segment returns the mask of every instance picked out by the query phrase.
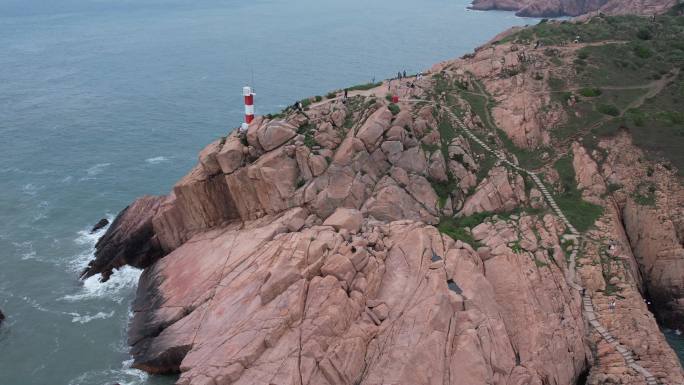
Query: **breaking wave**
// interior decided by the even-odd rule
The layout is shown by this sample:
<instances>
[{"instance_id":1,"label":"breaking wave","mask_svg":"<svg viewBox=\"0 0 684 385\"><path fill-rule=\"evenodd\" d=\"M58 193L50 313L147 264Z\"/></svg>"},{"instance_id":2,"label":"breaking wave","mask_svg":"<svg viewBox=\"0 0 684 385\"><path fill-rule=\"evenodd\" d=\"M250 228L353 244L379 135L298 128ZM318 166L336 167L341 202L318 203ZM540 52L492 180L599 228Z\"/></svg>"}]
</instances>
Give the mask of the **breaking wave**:
<instances>
[{"instance_id":1,"label":"breaking wave","mask_svg":"<svg viewBox=\"0 0 684 385\"><path fill-rule=\"evenodd\" d=\"M103 172L105 168L106 168L112 164L110 163L99 163L87 169L86 172L89 176L94 176L99 174Z\"/></svg>"},{"instance_id":2,"label":"breaking wave","mask_svg":"<svg viewBox=\"0 0 684 385\"><path fill-rule=\"evenodd\" d=\"M158 156L156 157L149 158L144 161L148 163L149 164L158 164L166 162L168 162L170 159L166 157L162 156Z\"/></svg>"},{"instance_id":3,"label":"breaking wave","mask_svg":"<svg viewBox=\"0 0 684 385\"><path fill-rule=\"evenodd\" d=\"M81 315L78 313L69 313L72 317L72 323L79 323L84 324L89 322L93 320L111 318L116 312L112 311L108 313L103 312L99 312L94 315Z\"/></svg>"},{"instance_id":4,"label":"breaking wave","mask_svg":"<svg viewBox=\"0 0 684 385\"><path fill-rule=\"evenodd\" d=\"M96 371L90 371L82 374L70 381L68 385L101 384L117 383L121 385L140 385L145 383L149 376L143 371L131 368L133 361L132 359L122 362L121 368L117 369L100 370Z\"/></svg>"},{"instance_id":5,"label":"breaking wave","mask_svg":"<svg viewBox=\"0 0 684 385\"><path fill-rule=\"evenodd\" d=\"M99 282L101 276L97 275L84 280L82 286L77 293L66 295L60 299L67 301L77 301L101 298L107 298L122 303L136 286L141 272L140 270L127 266L115 271L107 282ZM99 239L107 230L108 226L105 227L91 234L89 230L83 230L79 231L78 236L75 240L76 244L83 245L84 250L71 261L71 269L77 273L82 271L94 257L94 249L95 245ZM107 218L110 222L115 218L111 215L107 215Z\"/></svg>"}]
</instances>

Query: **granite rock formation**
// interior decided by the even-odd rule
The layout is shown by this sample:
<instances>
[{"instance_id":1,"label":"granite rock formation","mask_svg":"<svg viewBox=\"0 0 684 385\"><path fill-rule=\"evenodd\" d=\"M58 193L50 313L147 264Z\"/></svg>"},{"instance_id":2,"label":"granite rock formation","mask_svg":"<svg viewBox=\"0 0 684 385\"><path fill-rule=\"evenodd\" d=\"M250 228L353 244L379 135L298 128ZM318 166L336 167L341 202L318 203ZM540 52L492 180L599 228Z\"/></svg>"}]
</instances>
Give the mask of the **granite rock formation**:
<instances>
[{"instance_id":1,"label":"granite rock formation","mask_svg":"<svg viewBox=\"0 0 684 385\"><path fill-rule=\"evenodd\" d=\"M269 384L573 384L585 376L587 384L645 384L645 379L584 319L580 294L568 280L568 226L549 210L540 190L513 166L500 162L468 137L444 110L446 105L459 113L464 125L512 160L516 157L488 127L499 126L517 146L528 149L555 144L549 128L568 118L561 108L548 108L550 89L526 79L534 75L505 71L525 61L541 72L549 61L530 48L507 42L487 45L468 57L438 64L421 79L394 80L394 88L403 101L391 106L384 99L388 86L352 93L348 100L334 99L311 104L305 114L289 109L275 117L258 117L243 135L235 132L208 145L199 155L199 162L165 197L143 197L121 212L98 243L96 256L84 276L99 274L105 279L124 263L143 268L128 336L136 367L151 373L180 373L178 385ZM574 183L586 201L602 206L605 211L587 232L576 270L602 322L664 384L684 383L684 373L643 299L647 291L664 319L682 320L682 188L671 170L642 159L626 133L600 142L604 162L596 162L597 154L575 140L562 147L573 158ZM478 115L457 88L493 96L491 121ZM654 207L639 207L632 198L643 178L651 178L658 191ZM545 164L538 172L554 190L561 177ZM610 185L619 182L624 189L614 192ZM467 224L449 228L450 220Z\"/></svg>"}]
</instances>

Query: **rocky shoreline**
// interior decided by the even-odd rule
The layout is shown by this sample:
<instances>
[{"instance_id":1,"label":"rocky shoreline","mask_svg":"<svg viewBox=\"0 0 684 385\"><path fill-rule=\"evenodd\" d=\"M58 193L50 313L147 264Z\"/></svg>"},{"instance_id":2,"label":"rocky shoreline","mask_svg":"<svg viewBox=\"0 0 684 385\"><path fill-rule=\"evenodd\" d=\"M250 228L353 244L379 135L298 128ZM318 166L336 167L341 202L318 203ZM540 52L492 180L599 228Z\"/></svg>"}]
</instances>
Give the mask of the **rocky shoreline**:
<instances>
[{"instance_id":1,"label":"rocky shoreline","mask_svg":"<svg viewBox=\"0 0 684 385\"><path fill-rule=\"evenodd\" d=\"M82 275L107 277L124 264L145 269L139 283L129 335L135 367L154 373L181 373L178 384L473 384L477 383L586 384L683 384L684 372L647 305L645 295L661 319L676 324L683 319L684 190L673 167L648 159L624 131L588 146L579 136L562 141L550 131L568 121L576 99L554 99L551 77L573 79L572 64L581 49L594 43L536 48L533 41L519 42L508 34L464 57L437 64L421 78L408 77L350 93L350 99L308 100L306 111L287 110L275 116L257 117L244 135L235 132L208 145L200 154L198 165L165 196L139 198L117 216L97 245L96 257ZM638 194L644 180L652 184L652 204L644 205ZM385 99L386 94L399 96L398 104Z\"/></svg>"}]
</instances>

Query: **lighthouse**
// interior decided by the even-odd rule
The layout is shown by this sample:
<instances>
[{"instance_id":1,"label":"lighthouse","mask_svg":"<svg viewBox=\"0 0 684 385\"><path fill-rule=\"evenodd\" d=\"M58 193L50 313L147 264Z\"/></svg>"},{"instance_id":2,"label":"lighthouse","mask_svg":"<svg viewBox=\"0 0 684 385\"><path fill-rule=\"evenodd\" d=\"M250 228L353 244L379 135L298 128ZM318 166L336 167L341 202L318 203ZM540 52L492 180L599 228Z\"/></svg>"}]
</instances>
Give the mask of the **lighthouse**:
<instances>
[{"instance_id":1,"label":"lighthouse","mask_svg":"<svg viewBox=\"0 0 684 385\"><path fill-rule=\"evenodd\" d=\"M250 123L254 120L254 96L255 94L253 89L248 86L243 87L243 91L245 110L245 121L240 128L240 132L246 132Z\"/></svg>"}]
</instances>

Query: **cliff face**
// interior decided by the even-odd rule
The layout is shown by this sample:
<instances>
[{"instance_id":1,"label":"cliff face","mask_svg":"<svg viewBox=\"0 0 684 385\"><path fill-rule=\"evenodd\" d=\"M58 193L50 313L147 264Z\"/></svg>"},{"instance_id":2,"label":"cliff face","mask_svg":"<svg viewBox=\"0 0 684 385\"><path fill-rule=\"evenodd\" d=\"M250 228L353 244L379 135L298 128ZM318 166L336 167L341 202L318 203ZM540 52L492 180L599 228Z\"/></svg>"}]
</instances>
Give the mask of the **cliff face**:
<instances>
[{"instance_id":1,"label":"cliff face","mask_svg":"<svg viewBox=\"0 0 684 385\"><path fill-rule=\"evenodd\" d=\"M517 16L535 17L577 16L596 11L611 15L628 14L634 14L649 15L662 13L676 4L676 0L473 0L471 8L479 10L499 10L516 11Z\"/></svg>"},{"instance_id":2,"label":"cliff face","mask_svg":"<svg viewBox=\"0 0 684 385\"><path fill-rule=\"evenodd\" d=\"M181 372L178 384L572 384L585 377L588 384L683 383L684 373L643 299L648 296L663 319L682 320L683 192L676 173L661 163L649 161L624 132L589 145L582 141L583 127L567 139L556 135L568 122L584 113L574 95L558 99L551 78L564 77L568 92L577 91L572 64L580 49L595 43L537 48L532 44L505 38L462 59L440 63L420 79L410 78L351 93L346 102L338 98L314 103L303 112L288 110L277 116L256 118L245 134L233 133L210 144L200 153L198 165L164 197L142 197L120 213L98 244L96 258L83 274L107 276L124 264L145 268L139 284L129 336L135 367L154 373ZM653 183L653 206L637 197L645 179ZM381 98L389 92L402 98L396 106ZM649 85L649 96L660 88L658 82Z\"/></svg>"}]
</instances>

